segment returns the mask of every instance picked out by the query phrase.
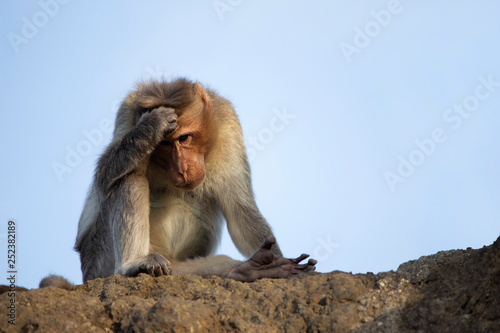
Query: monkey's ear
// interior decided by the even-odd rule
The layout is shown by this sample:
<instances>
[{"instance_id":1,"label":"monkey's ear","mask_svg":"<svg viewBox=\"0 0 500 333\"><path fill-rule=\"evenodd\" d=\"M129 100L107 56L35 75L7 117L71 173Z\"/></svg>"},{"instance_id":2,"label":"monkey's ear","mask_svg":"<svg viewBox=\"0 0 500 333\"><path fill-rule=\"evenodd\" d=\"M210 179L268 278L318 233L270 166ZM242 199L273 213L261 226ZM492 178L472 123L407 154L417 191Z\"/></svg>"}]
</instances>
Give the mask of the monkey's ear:
<instances>
[{"instance_id":1,"label":"monkey's ear","mask_svg":"<svg viewBox=\"0 0 500 333\"><path fill-rule=\"evenodd\" d=\"M208 108L211 108L211 104L204 89L203 88L200 83L196 82L195 87L197 93L204 103Z\"/></svg>"}]
</instances>

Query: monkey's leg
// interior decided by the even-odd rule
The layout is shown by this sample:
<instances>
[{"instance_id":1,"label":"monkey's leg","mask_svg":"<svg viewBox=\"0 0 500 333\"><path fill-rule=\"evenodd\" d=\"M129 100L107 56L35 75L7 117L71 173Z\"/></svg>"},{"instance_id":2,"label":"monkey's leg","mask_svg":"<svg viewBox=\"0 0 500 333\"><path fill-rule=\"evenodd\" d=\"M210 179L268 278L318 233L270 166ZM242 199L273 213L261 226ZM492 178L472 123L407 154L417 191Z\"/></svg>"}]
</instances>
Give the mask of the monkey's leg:
<instances>
[{"instance_id":1,"label":"monkey's leg","mask_svg":"<svg viewBox=\"0 0 500 333\"><path fill-rule=\"evenodd\" d=\"M173 275L193 274L197 275L206 276L214 275L233 279L244 282L251 282L263 278L286 278L300 273L314 271L317 262L311 258L306 264L300 264L300 262L309 256L304 254L295 259L289 259L275 256L272 249L276 241L273 237L267 239L258 251L247 261L243 262L235 260L223 255L202 258L172 263Z\"/></svg>"},{"instance_id":2,"label":"monkey's leg","mask_svg":"<svg viewBox=\"0 0 500 333\"><path fill-rule=\"evenodd\" d=\"M150 201L149 196L149 186L146 177L138 173L134 172L120 180L110 197L107 203L112 226L113 244L115 264L115 274L120 274L130 276L135 276L141 273L145 273L155 276L166 275L171 274L170 262L161 255L156 253L149 253L150 249L149 220Z\"/></svg>"},{"instance_id":3,"label":"monkey's leg","mask_svg":"<svg viewBox=\"0 0 500 333\"><path fill-rule=\"evenodd\" d=\"M223 255L213 256L200 258L177 262L175 261L172 262L172 275L180 275L189 274L198 275L206 277L211 276L219 276L223 277L233 268L243 263L233 259L227 256Z\"/></svg>"}]
</instances>

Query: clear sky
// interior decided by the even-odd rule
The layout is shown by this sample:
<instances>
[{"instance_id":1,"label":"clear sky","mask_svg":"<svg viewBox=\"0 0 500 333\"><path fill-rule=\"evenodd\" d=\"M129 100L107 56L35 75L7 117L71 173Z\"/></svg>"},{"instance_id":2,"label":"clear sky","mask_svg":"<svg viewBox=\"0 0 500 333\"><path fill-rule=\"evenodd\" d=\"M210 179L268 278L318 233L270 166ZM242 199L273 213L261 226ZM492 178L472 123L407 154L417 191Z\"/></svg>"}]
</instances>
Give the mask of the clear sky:
<instances>
[{"instance_id":1,"label":"clear sky","mask_svg":"<svg viewBox=\"0 0 500 333\"><path fill-rule=\"evenodd\" d=\"M1 105L0 248L1 276L7 275L7 222L13 218L17 223L16 253L17 285L34 288L47 273L57 273L81 284L80 260L73 248L78 220L97 159L110 139L117 106L138 79L185 76L211 87L233 102L241 120L251 161L254 188L260 209L272 226L286 256L293 257L305 252L319 260L318 271L340 270L357 273L395 270L400 263L442 250L472 247L477 248L490 244L500 235L500 129L500 44L498 40L500 1L249 1L225 0L188 2L172 1L39 1L4 1L0 3L0 97ZM218 252L241 259L226 232Z\"/></svg>"}]
</instances>

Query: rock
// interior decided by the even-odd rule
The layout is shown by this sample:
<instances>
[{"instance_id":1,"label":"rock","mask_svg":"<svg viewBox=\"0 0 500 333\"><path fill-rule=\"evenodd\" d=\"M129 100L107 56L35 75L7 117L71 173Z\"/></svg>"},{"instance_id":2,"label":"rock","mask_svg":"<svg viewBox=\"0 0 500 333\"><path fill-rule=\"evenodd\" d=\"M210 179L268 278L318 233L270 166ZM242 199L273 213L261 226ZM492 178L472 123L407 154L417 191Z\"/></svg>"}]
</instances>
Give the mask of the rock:
<instances>
[{"instance_id":1,"label":"rock","mask_svg":"<svg viewBox=\"0 0 500 333\"><path fill-rule=\"evenodd\" d=\"M241 331L264 332L500 332L500 238L493 245L477 250L458 250L442 252L402 264L398 270L376 274L353 274L336 271L329 273L309 273L295 278L274 280L264 279L249 284L216 277L204 278L197 276L166 276L155 278L142 274L135 278L116 276L90 281L69 291L52 287L17 293L15 326L8 323L4 314L0 324L1 332L153 332L228 332ZM0 296L3 310L11 301L7 292Z\"/></svg>"}]
</instances>

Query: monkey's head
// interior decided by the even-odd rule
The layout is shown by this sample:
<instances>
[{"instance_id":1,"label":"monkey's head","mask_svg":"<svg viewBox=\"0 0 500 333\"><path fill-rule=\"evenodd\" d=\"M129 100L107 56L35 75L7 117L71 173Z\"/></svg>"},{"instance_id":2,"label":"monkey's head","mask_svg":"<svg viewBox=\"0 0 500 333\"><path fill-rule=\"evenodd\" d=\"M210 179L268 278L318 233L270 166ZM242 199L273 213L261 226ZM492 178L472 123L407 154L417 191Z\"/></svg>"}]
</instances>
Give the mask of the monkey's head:
<instances>
[{"instance_id":1,"label":"monkey's head","mask_svg":"<svg viewBox=\"0 0 500 333\"><path fill-rule=\"evenodd\" d=\"M202 119L186 119L190 112L185 112L179 116L177 121L178 125L175 131L165 136L153 153L151 160L161 166L172 185L179 189L188 190L193 190L205 180L205 157L209 149L210 142L206 127Z\"/></svg>"},{"instance_id":2,"label":"monkey's head","mask_svg":"<svg viewBox=\"0 0 500 333\"><path fill-rule=\"evenodd\" d=\"M198 84L183 79L179 79L169 83L163 82L150 83L143 88L140 85L136 97L138 117L146 110L150 110L162 106L174 109L177 116L177 127L172 133L167 133L151 155L150 163L155 163L161 167L154 176L168 179L174 187L184 190L192 190L199 186L205 179L205 160L214 140L216 127L212 107L207 92Z\"/></svg>"}]
</instances>

